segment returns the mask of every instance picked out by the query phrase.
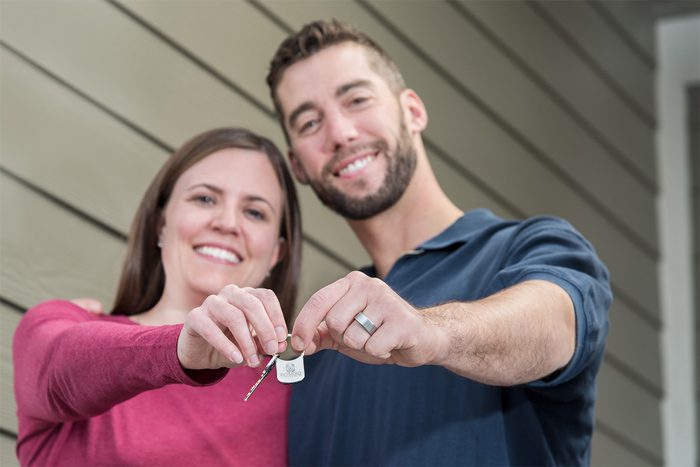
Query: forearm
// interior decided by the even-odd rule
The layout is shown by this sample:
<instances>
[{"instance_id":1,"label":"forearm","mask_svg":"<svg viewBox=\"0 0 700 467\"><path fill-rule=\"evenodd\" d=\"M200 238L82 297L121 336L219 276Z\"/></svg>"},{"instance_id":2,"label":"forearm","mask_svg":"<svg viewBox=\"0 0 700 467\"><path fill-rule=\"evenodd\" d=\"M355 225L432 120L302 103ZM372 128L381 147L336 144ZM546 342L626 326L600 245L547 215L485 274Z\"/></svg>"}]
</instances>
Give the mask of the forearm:
<instances>
[{"instance_id":1,"label":"forearm","mask_svg":"<svg viewBox=\"0 0 700 467\"><path fill-rule=\"evenodd\" d=\"M575 343L575 319L572 301L561 287L546 281L534 280L522 283L479 301L466 303L456 302L419 310L427 323L437 331L437 354L433 363L443 366L458 374L487 384L500 385L513 385L536 380L546 376L566 365L573 355Z\"/></svg>"},{"instance_id":2,"label":"forearm","mask_svg":"<svg viewBox=\"0 0 700 467\"><path fill-rule=\"evenodd\" d=\"M65 331L56 343L50 358L55 361L42 384L49 398L51 412L63 419L78 419L100 414L117 404L148 390L155 389L178 381L174 376L176 370L176 345L179 327L153 327L122 325L112 323L92 322L83 323Z\"/></svg>"},{"instance_id":3,"label":"forearm","mask_svg":"<svg viewBox=\"0 0 700 467\"><path fill-rule=\"evenodd\" d=\"M113 406L142 392L187 379L177 363L176 348L179 326L149 327L88 319L71 310L54 309L31 310L18 328L14 341L15 385L19 409L32 417L53 422L81 419L102 413Z\"/></svg>"}]
</instances>

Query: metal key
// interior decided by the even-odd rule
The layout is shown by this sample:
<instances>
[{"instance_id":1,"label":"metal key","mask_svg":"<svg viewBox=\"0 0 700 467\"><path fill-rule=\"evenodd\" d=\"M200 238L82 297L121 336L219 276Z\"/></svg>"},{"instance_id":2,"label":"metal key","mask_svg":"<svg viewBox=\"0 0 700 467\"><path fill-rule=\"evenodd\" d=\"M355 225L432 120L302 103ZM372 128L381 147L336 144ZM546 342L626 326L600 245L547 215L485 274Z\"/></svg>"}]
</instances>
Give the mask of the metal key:
<instances>
[{"instance_id":1,"label":"metal key","mask_svg":"<svg viewBox=\"0 0 700 467\"><path fill-rule=\"evenodd\" d=\"M244 396L244 401L247 401L263 380L268 376L272 369L280 354L274 354L264 369L260 377L252 387L245 397Z\"/></svg>"}]
</instances>

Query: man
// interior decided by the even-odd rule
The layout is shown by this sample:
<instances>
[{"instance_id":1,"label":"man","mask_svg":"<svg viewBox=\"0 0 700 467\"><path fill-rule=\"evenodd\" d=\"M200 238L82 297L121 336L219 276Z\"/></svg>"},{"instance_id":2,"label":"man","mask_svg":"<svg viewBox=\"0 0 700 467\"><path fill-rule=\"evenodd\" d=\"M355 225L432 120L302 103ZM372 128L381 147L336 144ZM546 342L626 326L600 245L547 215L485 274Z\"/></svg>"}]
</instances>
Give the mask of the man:
<instances>
[{"instance_id":1,"label":"man","mask_svg":"<svg viewBox=\"0 0 700 467\"><path fill-rule=\"evenodd\" d=\"M313 22L283 42L273 59L267 80L289 147L290 162L298 181L311 186L324 204L344 216L372 259L373 265L322 288L303 306L293 327L292 347L306 351L306 379L294 387L290 417L289 458L291 464L464 465L581 465L589 462L596 374L602 358L611 298L607 271L590 246L566 221L545 217L509 223L482 209L464 213L449 200L434 177L420 136L427 125L427 112L418 95L406 86L394 62L366 36L338 22Z\"/></svg>"}]
</instances>

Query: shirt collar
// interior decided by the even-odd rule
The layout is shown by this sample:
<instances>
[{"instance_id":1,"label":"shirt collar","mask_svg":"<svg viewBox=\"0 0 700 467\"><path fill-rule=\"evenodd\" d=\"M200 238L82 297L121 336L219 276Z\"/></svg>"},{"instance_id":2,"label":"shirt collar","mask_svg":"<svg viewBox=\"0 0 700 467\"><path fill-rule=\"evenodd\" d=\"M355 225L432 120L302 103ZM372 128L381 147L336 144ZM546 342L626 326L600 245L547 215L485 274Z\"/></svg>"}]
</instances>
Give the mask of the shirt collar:
<instances>
[{"instance_id":1,"label":"shirt collar","mask_svg":"<svg viewBox=\"0 0 700 467\"><path fill-rule=\"evenodd\" d=\"M428 250L438 250L447 248L459 244L463 244L469 241L472 235L477 232L482 231L485 225L499 222L500 219L489 210L484 208L479 208L465 213L452 224L436 236L426 241L415 249L408 251L401 256L418 255ZM360 271L372 277L376 276L376 271L373 265L368 265L361 268Z\"/></svg>"},{"instance_id":2,"label":"shirt collar","mask_svg":"<svg viewBox=\"0 0 700 467\"><path fill-rule=\"evenodd\" d=\"M499 219L488 209L481 208L467 212L439 234L420 245L417 249L418 251L443 249L454 245L468 242L473 233L482 230L485 225L495 222Z\"/></svg>"}]
</instances>

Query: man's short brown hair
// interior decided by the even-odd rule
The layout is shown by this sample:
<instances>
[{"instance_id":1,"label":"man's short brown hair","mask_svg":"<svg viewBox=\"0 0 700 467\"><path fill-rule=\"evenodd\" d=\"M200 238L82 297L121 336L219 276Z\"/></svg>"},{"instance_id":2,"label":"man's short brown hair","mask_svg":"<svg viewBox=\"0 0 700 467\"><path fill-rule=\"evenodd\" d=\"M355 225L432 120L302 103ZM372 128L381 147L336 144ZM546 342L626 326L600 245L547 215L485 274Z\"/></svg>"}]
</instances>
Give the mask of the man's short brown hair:
<instances>
[{"instance_id":1,"label":"man's short brown hair","mask_svg":"<svg viewBox=\"0 0 700 467\"><path fill-rule=\"evenodd\" d=\"M321 20L309 23L303 26L298 32L291 35L280 44L270 64L269 72L266 79L277 114L285 136L289 140L284 122L284 117L277 94L277 90L283 74L292 65L311 56L328 47L346 42L355 43L367 48L370 65L378 74L384 78L392 91L396 94L406 88L404 80L397 66L387 53L370 38L350 25L334 20L327 21Z\"/></svg>"}]
</instances>

